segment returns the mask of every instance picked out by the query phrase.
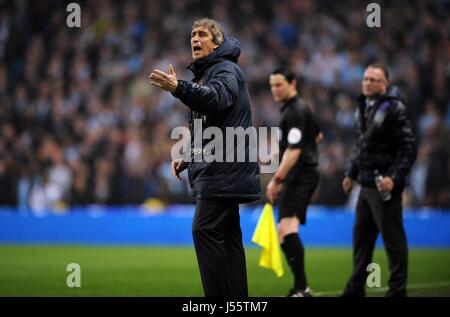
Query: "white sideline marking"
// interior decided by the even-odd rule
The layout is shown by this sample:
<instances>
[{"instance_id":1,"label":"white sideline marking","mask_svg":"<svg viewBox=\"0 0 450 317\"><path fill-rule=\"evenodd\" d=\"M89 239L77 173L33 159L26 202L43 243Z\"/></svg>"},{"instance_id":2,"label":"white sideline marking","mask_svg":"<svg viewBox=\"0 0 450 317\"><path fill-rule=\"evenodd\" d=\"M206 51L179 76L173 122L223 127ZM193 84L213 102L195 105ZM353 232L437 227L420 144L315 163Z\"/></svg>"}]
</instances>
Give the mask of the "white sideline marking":
<instances>
[{"instance_id":1,"label":"white sideline marking","mask_svg":"<svg viewBox=\"0 0 450 317\"><path fill-rule=\"evenodd\" d=\"M407 290L418 289L424 289L429 288L446 286L450 286L450 281L443 281L445 282L440 282L424 284L408 284L407 289ZM313 296L322 296L339 295L341 294L343 290L335 290L335 291L313 292L312 293ZM368 289L368 293L372 293L373 292L377 293L382 292L386 292L388 289L388 287L382 287L380 288L376 288Z\"/></svg>"}]
</instances>

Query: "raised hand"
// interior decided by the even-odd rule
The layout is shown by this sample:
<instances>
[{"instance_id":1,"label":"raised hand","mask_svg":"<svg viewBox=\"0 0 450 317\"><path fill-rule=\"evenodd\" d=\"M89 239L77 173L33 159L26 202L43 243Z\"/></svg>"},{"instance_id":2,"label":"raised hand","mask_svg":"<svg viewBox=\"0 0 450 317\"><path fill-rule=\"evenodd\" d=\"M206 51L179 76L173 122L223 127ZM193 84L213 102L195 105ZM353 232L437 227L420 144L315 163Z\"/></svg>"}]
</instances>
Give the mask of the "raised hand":
<instances>
[{"instance_id":1,"label":"raised hand","mask_svg":"<svg viewBox=\"0 0 450 317\"><path fill-rule=\"evenodd\" d=\"M149 77L150 81L151 84L157 87L167 91L174 92L176 89L178 85L176 74L172 65L169 65L169 72L167 73L157 69L150 73Z\"/></svg>"}]
</instances>

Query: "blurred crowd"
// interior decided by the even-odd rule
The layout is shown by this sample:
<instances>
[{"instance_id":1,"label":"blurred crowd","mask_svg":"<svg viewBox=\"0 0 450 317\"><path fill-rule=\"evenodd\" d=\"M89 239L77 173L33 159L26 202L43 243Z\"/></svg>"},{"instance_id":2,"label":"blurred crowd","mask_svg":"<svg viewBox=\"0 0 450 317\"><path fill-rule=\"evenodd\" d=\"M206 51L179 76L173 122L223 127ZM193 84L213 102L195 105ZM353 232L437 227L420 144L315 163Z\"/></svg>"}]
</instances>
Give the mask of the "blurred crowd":
<instances>
[{"instance_id":1,"label":"blurred crowd","mask_svg":"<svg viewBox=\"0 0 450 317\"><path fill-rule=\"evenodd\" d=\"M450 119L449 104L450 0L380 2L382 27L370 29L366 24L368 2L303 0L282 1L264 0L77 1L81 6L81 28L69 28L66 23L68 1L0 1L0 204L40 210L87 204L140 204L153 197L168 203L191 202L186 175L180 183L170 173L171 148L178 140L170 139L172 128L187 125L188 109L169 94L150 86L147 76L155 68L166 70L172 63L179 79L191 79L192 75L185 67L191 62L189 35L194 19L207 16L221 21L226 33L241 40L242 52L239 62L248 79L255 126L277 126L280 105L273 103L268 84L268 74L279 65L288 65L298 74L300 93L317 116L324 134L320 149L321 184L313 199L315 204L344 205L348 199L341 190L341 182L355 136L353 114L365 65L375 61L389 65L391 82L400 87L416 128L419 142L418 157L411 174L411 184L404 199L409 206L450 207ZM263 187L269 176L263 175Z\"/></svg>"}]
</instances>

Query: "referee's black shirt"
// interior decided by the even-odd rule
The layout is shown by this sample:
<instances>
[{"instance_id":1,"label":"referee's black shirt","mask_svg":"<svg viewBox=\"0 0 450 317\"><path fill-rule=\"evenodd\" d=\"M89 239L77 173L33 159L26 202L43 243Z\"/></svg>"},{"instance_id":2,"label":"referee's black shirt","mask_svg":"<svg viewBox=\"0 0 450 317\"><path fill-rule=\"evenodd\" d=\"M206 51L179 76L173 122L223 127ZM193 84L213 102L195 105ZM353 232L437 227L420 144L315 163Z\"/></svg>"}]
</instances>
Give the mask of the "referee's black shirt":
<instances>
[{"instance_id":1,"label":"referee's black shirt","mask_svg":"<svg viewBox=\"0 0 450 317\"><path fill-rule=\"evenodd\" d=\"M296 182L299 178L301 174L309 169L314 169L318 164L318 156L316 140L316 136L321 131L308 106L296 96L287 101L280 110L281 114L280 131L280 162L287 148L297 149L301 149L301 154L299 159L289 173L286 179L287 182L292 183Z\"/></svg>"}]
</instances>

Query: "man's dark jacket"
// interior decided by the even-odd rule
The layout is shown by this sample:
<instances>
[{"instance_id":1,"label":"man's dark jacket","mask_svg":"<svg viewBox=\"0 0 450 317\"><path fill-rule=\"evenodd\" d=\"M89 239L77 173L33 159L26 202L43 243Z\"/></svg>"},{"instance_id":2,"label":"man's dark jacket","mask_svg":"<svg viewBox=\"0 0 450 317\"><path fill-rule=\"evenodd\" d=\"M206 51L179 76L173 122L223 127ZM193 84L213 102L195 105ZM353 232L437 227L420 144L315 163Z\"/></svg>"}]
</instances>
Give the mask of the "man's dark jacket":
<instances>
[{"instance_id":1,"label":"man's dark jacket","mask_svg":"<svg viewBox=\"0 0 450 317\"><path fill-rule=\"evenodd\" d=\"M407 177L412 165L416 158L416 139L404 105L400 97L399 90L395 87L390 87L387 92L379 97L372 106L366 106L366 97L360 96L358 100L358 108L355 114L355 119L357 127L357 142L353 150L353 157L345 174L353 179L357 179L362 186L375 187L374 177L375 178L374 170L378 170L383 176L389 176L394 180L394 191L402 190L407 182Z\"/></svg>"},{"instance_id":2,"label":"man's dark jacket","mask_svg":"<svg viewBox=\"0 0 450 317\"><path fill-rule=\"evenodd\" d=\"M258 162L248 162L250 148L248 140L239 146L235 138L233 152L235 161L231 162L226 161L226 143L224 140L223 157L223 162L215 162L207 163L204 159L200 162L194 161L194 157L205 150L205 145L212 141L207 139L202 141L203 149L196 149L194 145L194 120L202 122L202 130L195 133L202 133L207 127L217 127L221 130L225 141L227 127L247 129L252 126L251 109L249 96L246 85L243 72L237 63L240 52L240 42L233 38L227 37L219 47L206 57L193 63L188 67L194 74L193 81L179 80L177 88L173 94L191 109L190 119L191 143L191 161L188 167L188 175L194 199L209 198L232 198L241 203L253 201L261 198L260 175ZM236 153L245 153L245 162L236 162Z\"/></svg>"}]
</instances>

